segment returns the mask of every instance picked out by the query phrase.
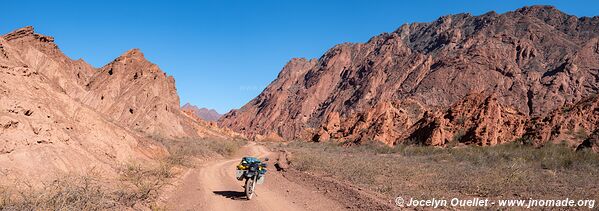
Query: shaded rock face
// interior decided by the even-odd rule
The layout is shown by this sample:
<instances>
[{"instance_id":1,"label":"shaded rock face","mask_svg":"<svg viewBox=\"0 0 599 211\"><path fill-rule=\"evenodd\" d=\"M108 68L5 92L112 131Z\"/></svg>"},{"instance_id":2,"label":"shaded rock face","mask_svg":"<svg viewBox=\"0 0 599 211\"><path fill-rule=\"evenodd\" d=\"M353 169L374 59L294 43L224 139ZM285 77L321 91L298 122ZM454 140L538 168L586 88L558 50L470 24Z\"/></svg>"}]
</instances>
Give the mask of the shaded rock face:
<instances>
[{"instance_id":1,"label":"shaded rock face","mask_svg":"<svg viewBox=\"0 0 599 211\"><path fill-rule=\"evenodd\" d=\"M202 119L207 121L216 122L222 115L223 114L219 114L216 110L212 109L202 108L198 108L197 106L186 103L185 105L180 108L183 110L185 110L195 114L197 116Z\"/></svg>"},{"instance_id":2,"label":"shaded rock face","mask_svg":"<svg viewBox=\"0 0 599 211\"><path fill-rule=\"evenodd\" d=\"M413 125L422 123L422 118L434 118L424 113L432 114L446 110L463 99L470 93L494 93L495 111L508 112L489 116L498 125L503 125L504 115L518 114L518 122L522 113L527 118L544 116L566 104L575 103L599 91L599 17L577 17L565 14L549 6L533 6L502 14L492 12L478 16L463 14L444 16L431 23L416 23L402 26L396 31L375 36L365 43L348 43L335 46L317 60L293 59L283 69L277 78L258 96L240 109L227 113L219 120L220 124L250 135L276 133L286 139L301 139L317 141L335 140L354 142L375 140L390 144L399 143L413 131ZM476 144L485 145L510 141L502 139L513 137L503 133L511 127L521 127L509 123L509 128L499 128L491 135L479 128L477 134L490 137L474 137ZM445 143L454 131L440 136L433 141L417 140L431 144ZM480 110L479 106L473 106L471 111L462 108L460 112L473 112Z\"/></svg>"},{"instance_id":3,"label":"shaded rock face","mask_svg":"<svg viewBox=\"0 0 599 211\"><path fill-rule=\"evenodd\" d=\"M116 173L115 168L120 164L134 160L141 162L153 162L154 158L166 155L166 151L162 145L146 137L156 135L169 138L184 137L220 136L219 132L208 127L202 122L191 118L179 109L179 102L173 78L165 74L155 65L148 62L138 50L129 51L101 69L95 69L82 60L72 60L64 55L53 42L54 38L34 33L33 27L26 27L0 37L0 120L0 170L3 179L0 183L9 181L9 176L22 181L29 178L39 182L50 176L55 172L73 172L84 173L93 169L109 174Z\"/></svg>"},{"instance_id":4,"label":"shaded rock face","mask_svg":"<svg viewBox=\"0 0 599 211\"><path fill-rule=\"evenodd\" d=\"M591 149L593 152L598 153L599 153L599 130L594 130L596 131L589 136L589 137L576 147L576 151L585 150Z\"/></svg>"}]
</instances>

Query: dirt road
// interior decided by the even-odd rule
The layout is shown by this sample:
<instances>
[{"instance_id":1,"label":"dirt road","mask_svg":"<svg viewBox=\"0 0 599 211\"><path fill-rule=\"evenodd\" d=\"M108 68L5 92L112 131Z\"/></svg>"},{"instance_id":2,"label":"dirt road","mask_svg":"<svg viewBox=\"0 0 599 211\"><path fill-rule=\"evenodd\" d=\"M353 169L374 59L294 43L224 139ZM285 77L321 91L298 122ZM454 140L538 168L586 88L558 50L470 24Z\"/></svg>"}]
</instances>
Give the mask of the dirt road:
<instances>
[{"instance_id":1,"label":"dirt road","mask_svg":"<svg viewBox=\"0 0 599 211\"><path fill-rule=\"evenodd\" d=\"M265 157L270 155L270 152L263 146L251 143L241 149L236 159L220 160L188 171L183 175L182 179L176 186L166 201L166 205L169 210L283 210L287 211L296 210L325 210L329 211L338 210L343 210L342 205L323 196L315 190L310 189L289 181L280 174L271 166L263 184L256 187L256 196L251 200L246 200L243 190L243 182L235 180L235 167L243 156L250 156Z\"/></svg>"}]
</instances>

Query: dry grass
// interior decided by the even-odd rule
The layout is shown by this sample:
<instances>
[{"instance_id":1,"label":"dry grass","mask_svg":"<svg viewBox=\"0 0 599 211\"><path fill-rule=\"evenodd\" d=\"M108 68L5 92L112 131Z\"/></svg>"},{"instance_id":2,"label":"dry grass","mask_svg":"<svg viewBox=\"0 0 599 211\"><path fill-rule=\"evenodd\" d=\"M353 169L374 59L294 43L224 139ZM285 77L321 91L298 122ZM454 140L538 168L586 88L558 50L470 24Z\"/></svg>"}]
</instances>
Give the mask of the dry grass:
<instances>
[{"instance_id":1,"label":"dry grass","mask_svg":"<svg viewBox=\"0 0 599 211\"><path fill-rule=\"evenodd\" d=\"M97 210L114 209L118 207L119 203L114 196L95 176L66 176L59 179L55 180L48 184L44 184L42 188L34 188L30 185L24 184L24 186L18 188L14 187L0 187L0 210Z\"/></svg>"},{"instance_id":2,"label":"dry grass","mask_svg":"<svg viewBox=\"0 0 599 211\"><path fill-rule=\"evenodd\" d=\"M160 165L151 167L138 164L128 164L121 170L120 177L121 182L118 189L115 194L119 202L124 205L130 207L134 206L136 203L151 204L157 197L160 190L166 185L170 184L170 180L168 180L174 176L173 170L172 172L173 165L166 162L161 162Z\"/></svg>"},{"instance_id":3,"label":"dry grass","mask_svg":"<svg viewBox=\"0 0 599 211\"><path fill-rule=\"evenodd\" d=\"M399 145L394 148L376 144L348 147L327 143L294 142L286 146L278 145L292 152L291 161L294 168L340 179L386 195L390 197L403 196L435 198L482 196L480 197L506 197L531 198L547 197L561 198L566 197L584 199L599 199L599 155L591 152L576 152L561 145L548 145L538 149L527 146L512 144L488 147L444 148Z\"/></svg>"},{"instance_id":4,"label":"dry grass","mask_svg":"<svg viewBox=\"0 0 599 211\"><path fill-rule=\"evenodd\" d=\"M35 188L31 185L25 184L15 184L8 187L0 186L0 210L122 210L126 208L161 210L155 202L161 189L170 184L172 178L176 176L174 169L179 166L191 166L193 158L204 158L218 156L229 156L235 153L246 142L242 140L193 140L189 139L169 140L153 137L164 145L169 150L169 156L161 159L155 164L143 164L134 162L120 166L118 180L111 178L103 178L95 173L89 173L83 176L69 175L58 176L56 180Z\"/></svg>"},{"instance_id":5,"label":"dry grass","mask_svg":"<svg viewBox=\"0 0 599 211\"><path fill-rule=\"evenodd\" d=\"M240 139L179 139L175 140L171 139L166 139L158 137L152 137L161 143L166 147L170 154L166 159L167 162L175 165L192 166L191 160L194 158L205 158L219 156L224 156L226 157L235 154L240 147L246 144L246 140Z\"/></svg>"},{"instance_id":6,"label":"dry grass","mask_svg":"<svg viewBox=\"0 0 599 211\"><path fill-rule=\"evenodd\" d=\"M98 174L92 173L81 176L73 175L63 175L52 181L35 187L26 183L12 185L9 187L0 187L0 210L92 210L121 209L138 205L149 208L155 208L154 201L158 195L158 191L164 186L169 184L169 179L173 177L172 168L174 166L162 161L160 165L150 166L135 164L130 164L123 166L121 170L119 180L115 181L99 176Z\"/></svg>"}]
</instances>

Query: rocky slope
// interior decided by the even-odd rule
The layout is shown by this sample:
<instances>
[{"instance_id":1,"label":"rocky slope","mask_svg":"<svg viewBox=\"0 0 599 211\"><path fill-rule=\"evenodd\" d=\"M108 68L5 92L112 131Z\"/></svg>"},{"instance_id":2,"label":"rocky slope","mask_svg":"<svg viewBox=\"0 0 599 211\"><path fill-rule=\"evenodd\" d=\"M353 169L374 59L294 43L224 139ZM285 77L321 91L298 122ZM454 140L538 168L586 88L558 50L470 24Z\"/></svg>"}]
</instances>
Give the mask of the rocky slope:
<instances>
[{"instance_id":1,"label":"rocky slope","mask_svg":"<svg viewBox=\"0 0 599 211\"><path fill-rule=\"evenodd\" d=\"M594 151L599 152L599 97L593 95L574 104L567 104L544 117L540 118L534 118L530 120L528 136L524 137L536 144L552 141L556 143L565 143L571 146L579 149L588 147L593 149Z\"/></svg>"},{"instance_id":2,"label":"rocky slope","mask_svg":"<svg viewBox=\"0 0 599 211\"><path fill-rule=\"evenodd\" d=\"M180 108L183 110L188 111L194 114L198 117L202 119L207 121L216 122L222 115L223 114L219 114L216 110L212 109L202 108L198 108L197 106L187 103Z\"/></svg>"},{"instance_id":3,"label":"rocky slope","mask_svg":"<svg viewBox=\"0 0 599 211\"><path fill-rule=\"evenodd\" d=\"M208 130L191 121L179 108L179 99L175 85L174 77L166 75L158 66L146 60L142 52L137 49L132 49L98 70L87 82L85 86L89 93L81 101L104 114L114 121L119 123L128 128L150 135L168 138L199 137L208 135L219 136L217 131Z\"/></svg>"},{"instance_id":4,"label":"rocky slope","mask_svg":"<svg viewBox=\"0 0 599 211\"><path fill-rule=\"evenodd\" d=\"M346 43L335 46L317 60L293 59L285 66L277 78L258 96L240 109L226 113L219 123L252 136L274 133L286 139L304 139L318 141L333 140L351 142L375 140L390 144L407 141L406 137L419 137L416 141L435 145L447 143L456 132L461 130L469 136L461 142L488 145L510 141L522 133L522 119L545 116L567 104L573 104L599 91L599 17L577 17L566 14L551 6L532 6L501 14L491 12L478 16L463 14L444 16L431 23L415 23L401 26L396 31L375 36L365 43ZM483 104L463 102L454 108L465 114L463 127L452 117L445 117L446 110L464 100L465 95L483 93L485 99L493 93L492 100L482 100ZM448 130L430 125L431 121L450 125ZM427 133L413 127L432 127ZM483 123L488 126L480 127L477 123Z\"/></svg>"},{"instance_id":5,"label":"rocky slope","mask_svg":"<svg viewBox=\"0 0 599 211\"><path fill-rule=\"evenodd\" d=\"M527 116L513 109L500 105L497 101L496 92L489 95L481 93L467 95L464 100L458 102L443 112L426 112L423 118L413 125L408 131L403 139L421 144L439 146L461 144L495 145L512 141L524 135Z\"/></svg>"},{"instance_id":6,"label":"rocky slope","mask_svg":"<svg viewBox=\"0 0 599 211\"><path fill-rule=\"evenodd\" d=\"M82 60L72 60L63 54L53 42L54 38L34 33L33 27L26 27L0 37L0 81L0 174L4 182L8 182L9 177L23 181L30 178L34 182L38 182L59 172L72 172L85 173L92 168L109 174L114 173L117 166L130 161L147 162L167 154L163 146L147 137L156 136L168 138L222 136L215 128L207 127L205 123L190 117L179 109L179 102L174 83L174 79L163 72L155 65L145 60L139 50L131 50L104 67L96 70Z\"/></svg>"}]
</instances>

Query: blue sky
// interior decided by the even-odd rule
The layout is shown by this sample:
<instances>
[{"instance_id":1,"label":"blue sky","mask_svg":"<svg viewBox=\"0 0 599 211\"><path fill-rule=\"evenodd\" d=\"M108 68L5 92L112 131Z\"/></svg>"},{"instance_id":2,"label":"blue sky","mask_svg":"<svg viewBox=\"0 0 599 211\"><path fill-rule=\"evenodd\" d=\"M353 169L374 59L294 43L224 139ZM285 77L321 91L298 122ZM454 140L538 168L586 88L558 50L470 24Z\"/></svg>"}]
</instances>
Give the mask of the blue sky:
<instances>
[{"instance_id":1,"label":"blue sky","mask_svg":"<svg viewBox=\"0 0 599 211\"><path fill-rule=\"evenodd\" d=\"M221 113L240 107L259 94L275 77L288 60L294 57L317 58L333 45L345 42L363 42L380 33L393 31L404 23L433 21L440 16L466 12L476 15L493 10L501 13L527 5L553 5L565 12L579 16L590 16L599 15L599 4L595 1L514 1L508 0L486 1L458 0L370 1L339 0L335 1L252 1L248 0L230 1L216 1L4 1L0 10L0 33L4 34L21 27L33 25L38 33L54 36L57 44L67 55L74 59L82 58L96 67L100 67L132 48L140 48L149 60L157 64L167 73L174 76L182 104L188 102L203 107L214 108Z\"/></svg>"}]
</instances>

